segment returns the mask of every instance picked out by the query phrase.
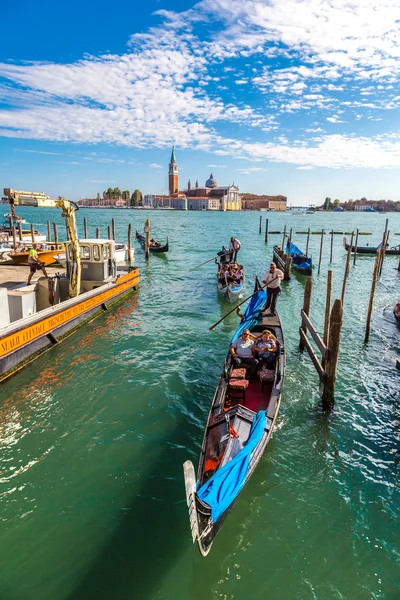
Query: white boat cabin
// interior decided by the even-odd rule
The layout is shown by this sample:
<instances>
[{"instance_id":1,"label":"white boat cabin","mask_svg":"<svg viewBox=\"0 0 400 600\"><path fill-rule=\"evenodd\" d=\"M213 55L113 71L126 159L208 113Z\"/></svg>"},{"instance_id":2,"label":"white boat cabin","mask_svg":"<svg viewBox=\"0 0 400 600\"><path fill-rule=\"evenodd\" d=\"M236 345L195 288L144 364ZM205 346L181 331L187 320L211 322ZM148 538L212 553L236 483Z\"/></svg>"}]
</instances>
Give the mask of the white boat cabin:
<instances>
[{"instance_id":1,"label":"white boat cabin","mask_svg":"<svg viewBox=\"0 0 400 600\"><path fill-rule=\"evenodd\" d=\"M89 281L103 282L110 278L115 278L117 269L116 264L116 260L115 241L107 239L79 239L81 266L81 276L82 282ZM70 276L71 267L73 263L72 246L72 242L65 242L66 254L66 264L67 276Z\"/></svg>"}]
</instances>

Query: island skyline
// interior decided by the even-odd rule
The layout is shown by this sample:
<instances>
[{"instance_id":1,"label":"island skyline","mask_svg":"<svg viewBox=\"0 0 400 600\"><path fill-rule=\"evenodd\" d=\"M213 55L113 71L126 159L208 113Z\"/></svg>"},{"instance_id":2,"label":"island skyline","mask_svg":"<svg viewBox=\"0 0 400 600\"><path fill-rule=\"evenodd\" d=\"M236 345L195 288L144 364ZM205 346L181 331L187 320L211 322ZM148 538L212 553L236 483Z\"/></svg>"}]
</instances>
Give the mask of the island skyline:
<instances>
[{"instance_id":1,"label":"island skyline","mask_svg":"<svg viewBox=\"0 0 400 600\"><path fill-rule=\"evenodd\" d=\"M376 6L357 1L347 5L337 1L323 8L311 2L288 1L284 6L275 0L268 2L207 1L167 4L154 1L138 7L122 1L112 15L104 3L97 11L90 2L85 8L82 22L76 23L76 10L83 8L73 1L67 15L58 5L49 11L45 5L32 9L28 3L7 7L0 65L2 99L0 109L0 186L66 196L73 200L95 196L99 190L118 185L122 189L140 189L143 194L166 194L169 188L165 175L165 155L173 144L179 151L182 181L195 176L206 180L211 170L218 181L235 182L241 192L288 196L288 206L322 204L327 196L342 202L357 198L399 200L400 144L398 140L398 68L396 38L398 31L398 9L388 2ZM13 24L17 18L20 35L16 45ZM37 31L47 31L37 44Z\"/></svg>"}]
</instances>

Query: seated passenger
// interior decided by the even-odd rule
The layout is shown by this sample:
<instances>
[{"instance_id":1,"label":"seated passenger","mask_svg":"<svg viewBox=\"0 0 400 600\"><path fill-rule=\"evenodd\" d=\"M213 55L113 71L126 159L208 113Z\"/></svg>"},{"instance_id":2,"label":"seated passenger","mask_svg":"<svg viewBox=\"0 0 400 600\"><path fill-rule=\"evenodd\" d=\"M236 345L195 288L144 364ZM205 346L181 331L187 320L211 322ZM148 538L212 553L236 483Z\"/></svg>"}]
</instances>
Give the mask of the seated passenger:
<instances>
[{"instance_id":1,"label":"seated passenger","mask_svg":"<svg viewBox=\"0 0 400 600\"><path fill-rule=\"evenodd\" d=\"M243 281L244 273L243 269L243 265L238 265L238 267L236 271L235 278L237 283L241 283Z\"/></svg>"},{"instance_id":2,"label":"seated passenger","mask_svg":"<svg viewBox=\"0 0 400 600\"><path fill-rule=\"evenodd\" d=\"M274 369L276 362L276 357L278 350L279 345L277 339L269 330L264 330L261 335L256 342L254 346L254 351L257 355L261 363L266 365L268 369Z\"/></svg>"},{"instance_id":3,"label":"seated passenger","mask_svg":"<svg viewBox=\"0 0 400 600\"><path fill-rule=\"evenodd\" d=\"M250 332L247 328L241 335L241 337L234 341L230 347L230 351L238 366L242 364L250 366L247 372L247 378L251 381L255 379L258 366L258 360L253 356L254 343Z\"/></svg>"}]
</instances>

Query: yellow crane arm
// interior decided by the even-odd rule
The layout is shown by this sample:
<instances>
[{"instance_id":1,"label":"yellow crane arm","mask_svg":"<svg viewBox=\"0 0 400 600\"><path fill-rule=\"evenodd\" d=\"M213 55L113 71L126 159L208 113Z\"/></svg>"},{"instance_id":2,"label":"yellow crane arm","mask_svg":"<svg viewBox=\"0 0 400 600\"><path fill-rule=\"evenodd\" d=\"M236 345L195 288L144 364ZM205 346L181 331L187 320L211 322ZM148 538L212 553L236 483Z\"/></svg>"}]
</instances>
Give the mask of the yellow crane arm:
<instances>
[{"instance_id":1,"label":"yellow crane arm","mask_svg":"<svg viewBox=\"0 0 400 600\"><path fill-rule=\"evenodd\" d=\"M81 278L81 271L80 250L78 238L76 232L75 210L80 209L74 202L69 201L62 197L59 197L55 202L55 206L62 209L62 215L65 219L68 239L71 243L72 258L72 262L70 270L69 293L70 297L74 297L80 294Z\"/></svg>"}]
</instances>

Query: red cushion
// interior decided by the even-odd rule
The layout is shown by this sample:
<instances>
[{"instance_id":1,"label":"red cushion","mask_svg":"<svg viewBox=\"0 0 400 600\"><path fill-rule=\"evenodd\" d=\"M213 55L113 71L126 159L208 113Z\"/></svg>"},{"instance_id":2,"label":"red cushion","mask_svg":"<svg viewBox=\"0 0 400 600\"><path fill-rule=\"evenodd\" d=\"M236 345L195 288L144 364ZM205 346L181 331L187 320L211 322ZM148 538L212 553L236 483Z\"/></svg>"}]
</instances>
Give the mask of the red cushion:
<instances>
[{"instance_id":1,"label":"red cushion","mask_svg":"<svg viewBox=\"0 0 400 600\"><path fill-rule=\"evenodd\" d=\"M248 380L244 380L234 379L229 381L229 388L233 389L237 389L246 390L249 384L249 382Z\"/></svg>"},{"instance_id":2,"label":"red cushion","mask_svg":"<svg viewBox=\"0 0 400 600\"><path fill-rule=\"evenodd\" d=\"M275 370L263 369L259 372L259 375L260 381L273 381L275 378Z\"/></svg>"},{"instance_id":3,"label":"red cushion","mask_svg":"<svg viewBox=\"0 0 400 600\"><path fill-rule=\"evenodd\" d=\"M233 369L230 376L231 379L245 379L246 377L246 369L244 368L236 368L238 369Z\"/></svg>"}]
</instances>

